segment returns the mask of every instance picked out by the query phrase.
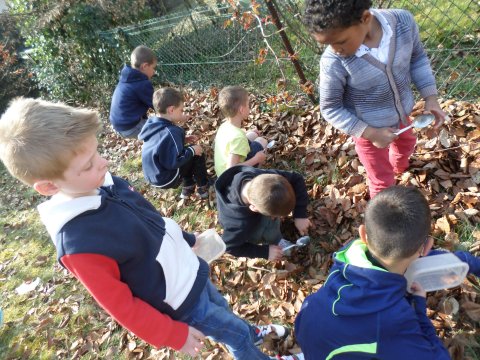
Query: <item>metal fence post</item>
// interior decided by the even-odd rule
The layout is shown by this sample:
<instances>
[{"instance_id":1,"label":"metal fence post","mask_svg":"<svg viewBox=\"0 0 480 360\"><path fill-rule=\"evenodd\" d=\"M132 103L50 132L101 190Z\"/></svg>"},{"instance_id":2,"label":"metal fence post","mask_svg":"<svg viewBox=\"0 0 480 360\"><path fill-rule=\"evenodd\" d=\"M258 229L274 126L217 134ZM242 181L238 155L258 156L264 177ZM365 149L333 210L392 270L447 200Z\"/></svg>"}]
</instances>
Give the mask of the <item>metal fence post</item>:
<instances>
[{"instance_id":1,"label":"metal fence post","mask_svg":"<svg viewBox=\"0 0 480 360\"><path fill-rule=\"evenodd\" d=\"M299 77L300 84L305 85L308 81L306 78L301 65L294 51L287 35L285 32L280 19L276 10L273 0L265 0L268 9L272 17L273 22L279 31L280 36L283 42L284 46L288 53L291 61ZM312 93L307 93L308 97L314 104L318 101Z\"/></svg>"}]
</instances>

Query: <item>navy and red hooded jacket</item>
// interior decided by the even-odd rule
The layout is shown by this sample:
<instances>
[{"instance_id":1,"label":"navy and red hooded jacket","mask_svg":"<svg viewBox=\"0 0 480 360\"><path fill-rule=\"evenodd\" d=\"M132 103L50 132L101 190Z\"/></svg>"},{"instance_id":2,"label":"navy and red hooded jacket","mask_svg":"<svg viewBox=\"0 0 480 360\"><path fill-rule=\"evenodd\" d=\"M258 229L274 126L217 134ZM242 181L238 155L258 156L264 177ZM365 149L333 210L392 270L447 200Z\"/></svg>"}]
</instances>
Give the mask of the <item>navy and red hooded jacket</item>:
<instances>
[{"instance_id":1,"label":"navy and red hooded jacket","mask_svg":"<svg viewBox=\"0 0 480 360\"><path fill-rule=\"evenodd\" d=\"M162 217L154 207L125 181L107 174L105 183L96 195L68 199L58 194L37 207L57 250L58 261L82 282L101 307L123 326L147 342L157 347L164 346L180 349L185 343L188 333L188 325L176 320L190 311L197 301L208 280L209 268L207 263L195 255L191 249L195 242L195 235L183 232L173 220Z\"/></svg>"}]
</instances>

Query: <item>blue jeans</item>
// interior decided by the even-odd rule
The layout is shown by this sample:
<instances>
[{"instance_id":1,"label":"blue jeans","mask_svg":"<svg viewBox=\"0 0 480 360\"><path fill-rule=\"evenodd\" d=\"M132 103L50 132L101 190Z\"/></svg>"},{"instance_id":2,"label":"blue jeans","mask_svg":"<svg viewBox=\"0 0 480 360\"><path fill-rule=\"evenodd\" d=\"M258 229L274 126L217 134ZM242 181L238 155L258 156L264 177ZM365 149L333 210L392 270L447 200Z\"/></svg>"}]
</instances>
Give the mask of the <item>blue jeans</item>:
<instances>
[{"instance_id":1,"label":"blue jeans","mask_svg":"<svg viewBox=\"0 0 480 360\"><path fill-rule=\"evenodd\" d=\"M143 118L132 128L127 130L121 131L117 130L117 131L122 137L127 138L137 138L142 129L145 124L147 120L147 118Z\"/></svg>"},{"instance_id":2,"label":"blue jeans","mask_svg":"<svg viewBox=\"0 0 480 360\"><path fill-rule=\"evenodd\" d=\"M245 160L248 160L254 157L257 152L264 151L263 145L256 141L252 141L248 140L250 148L250 150L248 154L247 155Z\"/></svg>"},{"instance_id":3,"label":"blue jeans","mask_svg":"<svg viewBox=\"0 0 480 360\"><path fill-rule=\"evenodd\" d=\"M217 342L225 344L236 360L266 360L271 358L260 351L254 344L255 334L254 327L234 314L229 307L228 303L218 291L211 281L207 279L207 283L198 300L197 304L190 313L185 315L178 320L184 322L200 331L205 335Z\"/></svg>"}]
</instances>

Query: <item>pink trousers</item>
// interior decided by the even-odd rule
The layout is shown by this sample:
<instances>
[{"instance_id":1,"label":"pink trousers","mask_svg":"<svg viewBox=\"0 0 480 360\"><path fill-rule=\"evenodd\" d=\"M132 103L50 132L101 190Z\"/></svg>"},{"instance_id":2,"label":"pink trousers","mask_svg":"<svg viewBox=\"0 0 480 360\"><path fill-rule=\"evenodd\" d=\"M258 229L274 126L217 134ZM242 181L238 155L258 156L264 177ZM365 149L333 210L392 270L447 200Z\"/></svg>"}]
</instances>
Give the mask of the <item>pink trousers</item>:
<instances>
[{"instance_id":1,"label":"pink trousers","mask_svg":"<svg viewBox=\"0 0 480 360\"><path fill-rule=\"evenodd\" d=\"M416 142L416 137L413 133L412 128L402 134L386 148L378 148L368 140L361 138L353 138L355 142L355 148L361 162L365 168L367 174L370 197L371 199L382 190L395 184L395 175L403 173L409 166L409 158L414 150ZM406 127L403 124L400 128Z\"/></svg>"}]
</instances>

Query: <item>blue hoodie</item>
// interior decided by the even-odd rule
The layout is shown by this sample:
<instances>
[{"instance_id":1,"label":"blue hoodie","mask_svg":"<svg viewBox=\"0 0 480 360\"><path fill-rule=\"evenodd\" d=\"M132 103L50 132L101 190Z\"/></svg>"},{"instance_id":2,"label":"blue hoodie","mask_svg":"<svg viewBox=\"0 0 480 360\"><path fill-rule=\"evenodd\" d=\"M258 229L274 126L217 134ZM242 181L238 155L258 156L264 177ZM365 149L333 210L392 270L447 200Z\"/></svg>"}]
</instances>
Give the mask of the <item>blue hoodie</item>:
<instances>
[{"instance_id":1,"label":"blue hoodie","mask_svg":"<svg viewBox=\"0 0 480 360\"><path fill-rule=\"evenodd\" d=\"M146 75L138 70L133 68L129 65L125 65L121 71L120 78L113 94L110 111L110 120L114 129L118 131L125 131L131 129L137 125L142 118L146 118L148 109L153 107L152 102L154 89L152 84Z\"/></svg>"},{"instance_id":2,"label":"blue hoodie","mask_svg":"<svg viewBox=\"0 0 480 360\"><path fill-rule=\"evenodd\" d=\"M161 188L170 188L178 185L175 180L180 176L180 168L193 158L195 151L192 146L184 147L185 136L185 132L182 128L163 118L155 117L150 117L143 127L139 135L139 139L144 141L142 148L142 166L145 179L150 183Z\"/></svg>"},{"instance_id":3,"label":"blue hoodie","mask_svg":"<svg viewBox=\"0 0 480 360\"><path fill-rule=\"evenodd\" d=\"M331 359L336 360L373 359L398 360L402 359L441 360L451 359L449 354L436 334L433 325L426 315L426 298L406 294L407 283L404 276L389 272L382 268L372 264L366 255L367 247L362 241L356 239L334 254L334 263L325 284L315 293L306 298L295 321L295 330L296 338L307 360ZM469 260L476 261L475 269L479 271L478 260L470 255Z\"/></svg>"}]
</instances>

